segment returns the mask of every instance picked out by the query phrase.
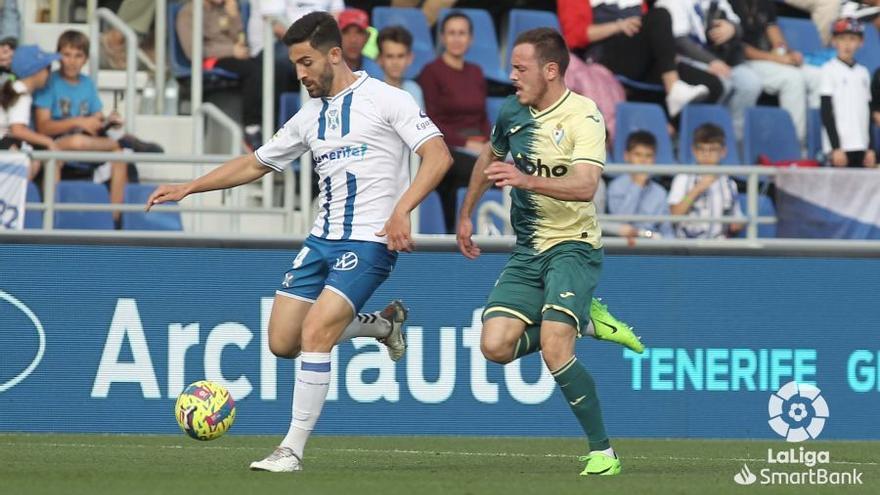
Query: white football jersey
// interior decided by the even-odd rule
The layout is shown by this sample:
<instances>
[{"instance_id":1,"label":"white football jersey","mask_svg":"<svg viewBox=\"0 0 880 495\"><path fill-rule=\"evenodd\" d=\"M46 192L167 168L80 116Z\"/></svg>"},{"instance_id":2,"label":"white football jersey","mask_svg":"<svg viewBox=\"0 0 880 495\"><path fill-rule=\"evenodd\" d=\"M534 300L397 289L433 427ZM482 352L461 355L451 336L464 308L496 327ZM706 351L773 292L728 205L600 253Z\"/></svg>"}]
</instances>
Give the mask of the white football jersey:
<instances>
[{"instance_id":1,"label":"white football jersey","mask_svg":"<svg viewBox=\"0 0 880 495\"><path fill-rule=\"evenodd\" d=\"M279 130L274 137L255 152L257 159L266 166L280 172L306 151L311 151L319 181L321 210L311 231L312 236L333 240L359 240L386 243L386 239L375 235L385 224L398 200L409 185L409 150L417 150L427 139L443 135L407 92L370 77L359 70L357 80L348 88L331 98L318 98L310 100Z\"/></svg>"}]
</instances>

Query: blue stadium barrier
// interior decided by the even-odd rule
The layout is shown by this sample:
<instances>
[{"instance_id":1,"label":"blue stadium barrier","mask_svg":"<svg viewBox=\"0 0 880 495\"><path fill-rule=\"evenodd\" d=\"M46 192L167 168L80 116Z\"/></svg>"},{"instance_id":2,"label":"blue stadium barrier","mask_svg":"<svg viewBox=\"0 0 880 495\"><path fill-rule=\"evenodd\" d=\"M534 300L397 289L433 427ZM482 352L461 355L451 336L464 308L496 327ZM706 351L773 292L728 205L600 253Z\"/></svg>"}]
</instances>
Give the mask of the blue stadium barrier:
<instances>
[{"instance_id":1,"label":"blue stadium barrier","mask_svg":"<svg viewBox=\"0 0 880 495\"><path fill-rule=\"evenodd\" d=\"M274 293L297 250L142 247L114 245L76 246L0 244L0 323L2 344L4 365L0 369L0 432L181 434L172 414L176 396L186 384L205 378L225 384L237 401L238 413L230 434L280 434L289 426L294 363L271 356L265 336ZM819 439L880 440L876 414L880 406L880 349L875 336L880 259L723 256L607 255L597 293L619 317L635 325L648 349L638 356L616 345L587 338L578 340L575 351L596 381L610 437L760 438L779 449L816 448L811 441L795 446L771 431L767 404L772 394L791 379L817 385L830 410ZM367 312L384 307L391 298L404 297L409 308L407 356L394 364L376 339L364 338L342 343L333 352L329 397L315 432L319 435L366 434L584 436L538 353L504 366L486 362L480 352L481 311L508 255L485 252L474 262L457 253L421 252L401 255L390 278L365 305ZM847 338L829 338L829 328L847 327Z\"/></svg>"},{"instance_id":2,"label":"blue stadium barrier","mask_svg":"<svg viewBox=\"0 0 880 495\"><path fill-rule=\"evenodd\" d=\"M770 197L761 193L758 197L758 216L776 217L776 212L775 205ZM776 224L758 224L758 238L775 238L777 234ZM738 197L739 204L744 214L748 213L747 200L747 196L741 193ZM747 229L743 228L737 235L738 238L745 238Z\"/></svg>"},{"instance_id":3,"label":"blue stadium barrier","mask_svg":"<svg viewBox=\"0 0 880 495\"><path fill-rule=\"evenodd\" d=\"M470 18L473 26L473 38L471 46L465 56L466 61L473 63L481 68L486 78L498 82L509 84L509 80L506 73L501 69L498 40L492 18L486 10L465 8L459 9L451 9L445 8L440 11L436 24L436 28L438 44L438 51L442 51L443 47L440 41L440 30L443 21L450 12L461 12Z\"/></svg>"},{"instance_id":4,"label":"blue stadium barrier","mask_svg":"<svg viewBox=\"0 0 880 495\"><path fill-rule=\"evenodd\" d=\"M677 163L673 153L673 147L669 135L665 113L659 105L650 103L622 102L616 106L616 123L615 140L613 148L613 155L618 160L623 160L623 156L626 149L626 140L631 133L640 130L651 132L657 140L656 162L662 164L673 164Z\"/></svg>"},{"instance_id":5,"label":"blue stadium barrier","mask_svg":"<svg viewBox=\"0 0 880 495\"><path fill-rule=\"evenodd\" d=\"M122 217L122 229L127 230L183 231L183 226L180 212L163 212L153 211L148 213L144 212L123 212ZM146 184L127 184L125 188L125 204L146 205L148 199L157 186ZM168 202L167 206L175 206L177 202Z\"/></svg>"},{"instance_id":6,"label":"blue stadium barrier","mask_svg":"<svg viewBox=\"0 0 880 495\"><path fill-rule=\"evenodd\" d=\"M104 185L85 181L61 181L57 184L56 193L56 203L83 203L106 204L110 203L109 193ZM54 229L85 229L108 230L114 229L114 223L112 213L107 211L96 212L74 211L55 211L54 216Z\"/></svg>"},{"instance_id":7,"label":"blue stadium barrier","mask_svg":"<svg viewBox=\"0 0 880 495\"><path fill-rule=\"evenodd\" d=\"M439 195L436 191L432 191L419 206L419 233L424 234L442 234L446 233L445 221L443 214L442 203Z\"/></svg>"},{"instance_id":8,"label":"blue stadium barrier","mask_svg":"<svg viewBox=\"0 0 880 495\"><path fill-rule=\"evenodd\" d=\"M472 215L472 219L474 230L478 229L477 219L480 206L487 202L494 202L499 204L503 204L503 198L504 194L502 190L494 187L492 187L485 192L474 208ZM506 222L501 218L495 215L491 215L492 223L498 233L503 233ZM456 198L456 212L458 212L464 200L468 188L458 188Z\"/></svg>"},{"instance_id":9,"label":"blue stadium barrier","mask_svg":"<svg viewBox=\"0 0 880 495\"><path fill-rule=\"evenodd\" d=\"M692 153L692 134L697 127L705 123L714 123L723 129L727 142L727 155L721 160L721 164L734 165L742 164L737 145L731 117L727 109L721 105L698 104L690 104L684 107L681 116L679 134L679 162L683 164L692 164L696 163Z\"/></svg>"},{"instance_id":10,"label":"blue stadium barrier","mask_svg":"<svg viewBox=\"0 0 880 495\"><path fill-rule=\"evenodd\" d=\"M772 161L797 160L801 158L801 147L791 117L786 110L776 107L766 107L758 106L746 109L745 119L743 149L745 164L757 164L759 155L765 155Z\"/></svg>"},{"instance_id":11,"label":"blue stadium barrier","mask_svg":"<svg viewBox=\"0 0 880 495\"><path fill-rule=\"evenodd\" d=\"M280 129L300 108L300 97L299 92L285 92L280 94L279 101L278 129Z\"/></svg>"},{"instance_id":12,"label":"blue stadium barrier","mask_svg":"<svg viewBox=\"0 0 880 495\"><path fill-rule=\"evenodd\" d=\"M427 21L422 10L418 8L376 7L372 9L372 22L374 27L379 30L388 26L399 25L404 27L413 35L413 62L404 76L409 79L415 79L421 71L424 66L436 58L436 52Z\"/></svg>"}]
</instances>

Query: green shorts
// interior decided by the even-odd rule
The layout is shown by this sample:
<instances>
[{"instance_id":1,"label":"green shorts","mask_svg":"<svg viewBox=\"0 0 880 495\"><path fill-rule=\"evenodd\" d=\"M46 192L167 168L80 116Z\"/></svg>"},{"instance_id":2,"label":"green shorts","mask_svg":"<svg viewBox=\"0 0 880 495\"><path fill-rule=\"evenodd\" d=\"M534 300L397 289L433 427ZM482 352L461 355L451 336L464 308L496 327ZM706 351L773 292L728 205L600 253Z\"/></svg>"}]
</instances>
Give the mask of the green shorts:
<instances>
[{"instance_id":1,"label":"green shorts","mask_svg":"<svg viewBox=\"0 0 880 495\"><path fill-rule=\"evenodd\" d=\"M579 334L586 329L589 319L591 301L600 276L603 256L603 248L596 249L587 243L573 241L559 244L540 254L514 252L502 272L489 296L483 315L483 319L499 316L519 318L528 325L539 325L544 319L564 322L575 326Z\"/></svg>"}]
</instances>

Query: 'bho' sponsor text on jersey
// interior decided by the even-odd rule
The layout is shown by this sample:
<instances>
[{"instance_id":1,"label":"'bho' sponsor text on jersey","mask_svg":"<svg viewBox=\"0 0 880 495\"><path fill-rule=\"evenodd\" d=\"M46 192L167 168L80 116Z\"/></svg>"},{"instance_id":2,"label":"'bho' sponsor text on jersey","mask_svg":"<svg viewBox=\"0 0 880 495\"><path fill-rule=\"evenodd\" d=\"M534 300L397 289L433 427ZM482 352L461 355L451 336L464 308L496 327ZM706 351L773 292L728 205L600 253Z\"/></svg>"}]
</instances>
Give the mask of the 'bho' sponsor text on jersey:
<instances>
[{"instance_id":1,"label":"'bho' sponsor text on jersey","mask_svg":"<svg viewBox=\"0 0 880 495\"><path fill-rule=\"evenodd\" d=\"M409 94L368 76L363 72L355 72L358 78L352 85L331 98L319 98L308 101L271 140L258 149L255 154L259 162L280 172L306 151L311 151L319 180L321 210L311 231L312 235L326 239L361 240L386 243L385 239L374 235L383 227L400 197L409 185L408 149L415 150L430 138L442 135L434 123L422 112Z\"/></svg>"},{"instance_id":2,"label":"'bho' sponsor text on jersey","mask_svg":"<svg viewBox=\"0 0 880 495\"><path fill-rule=\"evenodd\" d=\"M592 100L566 90L562 97L542 113L519 103L515 96L508 97L501 109L492 134L491 145L496 156L505 156L510 152L518 169L527 174L557 179L567 176L572 166L605 166L605 126L603 117ZM571 241L585 242L597 249L602 246L595 205L591 202L561 200L515 187L511 192L512 205L511 220L517 239L516 250L537 253L543 252L562 242Z\"/></svg>"}]
</instances>

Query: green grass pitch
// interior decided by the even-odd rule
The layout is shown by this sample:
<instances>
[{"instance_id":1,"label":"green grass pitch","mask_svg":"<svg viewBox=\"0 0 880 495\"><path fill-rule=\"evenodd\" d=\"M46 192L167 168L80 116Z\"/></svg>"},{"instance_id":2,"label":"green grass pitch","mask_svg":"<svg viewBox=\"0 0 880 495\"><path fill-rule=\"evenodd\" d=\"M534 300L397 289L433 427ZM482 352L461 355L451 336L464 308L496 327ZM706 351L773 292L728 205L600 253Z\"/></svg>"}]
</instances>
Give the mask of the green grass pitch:
<instances>
[{"instance_id":1,"label":"green grass pitch","mask_svg":"<svg viewBox=\"0 0 880 495\"><path fill-rule=\"evenodd\" d=\"M623 461L623 473L618 477L584 478L577 476L582 466L576 456L584 454L584 442L578 439L542 438L538 439L483 437L314 437L307 448L304 472L291 474L249 472L248 463L267 455L279 438L229 435L213 442L200 443L184 436L29 434L0 434L0 494L17 494L273 494L475 494L623 494L668 493L672 494L815 493L880 493L880 442L810 442L803 445L764 441L620 439L614 443ZM782 450L792 446L831 451L831 465L817 466L842 471L856 469L862 472L863 485L846 487L776 486L738 486L732 478L746 463L754 473L767 466L767 448Z\"/></svg>"}]
</instances>

